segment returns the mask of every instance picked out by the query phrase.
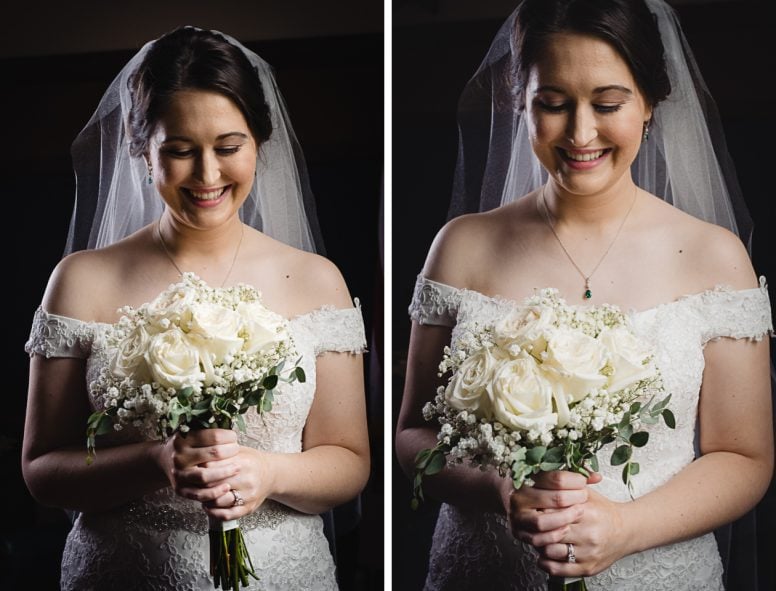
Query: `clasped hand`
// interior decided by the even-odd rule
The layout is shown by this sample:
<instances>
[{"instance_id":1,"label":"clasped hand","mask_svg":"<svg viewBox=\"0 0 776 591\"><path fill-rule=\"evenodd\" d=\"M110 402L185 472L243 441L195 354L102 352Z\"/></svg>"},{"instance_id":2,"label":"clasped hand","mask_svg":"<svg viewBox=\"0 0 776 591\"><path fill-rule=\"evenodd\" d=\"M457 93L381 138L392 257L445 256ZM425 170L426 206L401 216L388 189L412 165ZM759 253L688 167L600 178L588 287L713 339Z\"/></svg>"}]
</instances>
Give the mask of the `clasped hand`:
<instances>
[{"instance_id":1,"label":"clasped hand","mask_svg":"<svg viewBox=\"0 0 776 591\"><path fill-rule=\"evenodd\" d=\"M236 519L252 512L263 503L269 493L269 483L266 454L249 447L240 446L237 442L237 435L233 430L217 429L203 429L189 432L185 435L177 433L165 443L161 462L170 484L178 495L200 502L208 515L221 520ZM235 504L240 497L245 504Z\"/></svg>"},{"instance_id":2,"label":"clasped hand","mask_svg":"<svg viewBox=\"0 0 776 591\"><path fill-rule=\"evenodd\" d=\"M557 471L537 474L534 487L524 486L509 493L507 508L508 519L515 537L535 547L539 554L538 565L550 575L561 577L586 576L597 574L622 557L625 544L622 511L622 504L611 501L587 486L601 481L601 476L594 472L588 480L582 475L570 472ZM573 544L576 562L568 562L569 544Z\"/></svg>"}]
</instances>

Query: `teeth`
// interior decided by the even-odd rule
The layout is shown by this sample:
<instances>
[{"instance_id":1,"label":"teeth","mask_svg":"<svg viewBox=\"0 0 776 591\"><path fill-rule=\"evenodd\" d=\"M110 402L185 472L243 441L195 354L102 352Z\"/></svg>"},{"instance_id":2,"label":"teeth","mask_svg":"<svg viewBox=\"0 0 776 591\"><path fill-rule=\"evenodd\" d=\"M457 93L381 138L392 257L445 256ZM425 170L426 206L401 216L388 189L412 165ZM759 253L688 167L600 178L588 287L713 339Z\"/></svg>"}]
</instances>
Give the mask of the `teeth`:
<instances>
[{"instance_id":1,"label":"teeth","mask_svg":"<svg viewBox=\"0 0 776 591\"><path fill-rule=\"evenodd\" d=\"M190 194L194 197L201 200L214 200L221 196L226 188L222 188L213 191L203 192L193 191L195 190L189 190Z\"/></svg>"},{"instance_id":2,"label":"teeth","mask_svg":"<svg viewBox=\"0 0 776 591\"><path fill-rule=\"evenodd\" d=\"M573 160L583 162L594 160L602 156L605 150L598 150L593 152L581 153L574 153L564 150L566 157Z\"/></svg>"}]
</instances>

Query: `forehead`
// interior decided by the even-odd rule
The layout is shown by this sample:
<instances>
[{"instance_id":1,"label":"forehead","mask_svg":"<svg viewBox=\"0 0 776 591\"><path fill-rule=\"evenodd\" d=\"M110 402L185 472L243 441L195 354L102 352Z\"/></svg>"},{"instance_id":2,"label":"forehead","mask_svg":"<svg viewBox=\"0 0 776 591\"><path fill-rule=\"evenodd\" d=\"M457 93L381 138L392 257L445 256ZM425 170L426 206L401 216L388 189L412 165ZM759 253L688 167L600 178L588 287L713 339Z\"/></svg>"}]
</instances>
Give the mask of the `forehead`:
<instances>
[{"instance_id":1,"label":"forehead","mask_svg":"<svg viewBox=\"0 0 776 591\"><path fill-rule=\"evenodd\" d=\"M157 130L169 135L198 136L218 135L226 131L240 131L248 133L248 125L242 113L235 103L229 98L216 92L199 90L182 90L174 93L168 100L165 108L162 112L157 123Z\"/></svg>"},{"instance_id":2,"label":"forehead","mask_svg":"<svg viewBox=\"0 0 776 591\"><path fill-rule=\"evenodd\" d=\"M636 91L634 78L628 65L612 45L594 36L575 33L557 33L549 36L541 49L537 61L531 68L529 74L529 86L573 86L577 88L593 88L615 84L628 87Z\"/></svg>"}]
</instances>

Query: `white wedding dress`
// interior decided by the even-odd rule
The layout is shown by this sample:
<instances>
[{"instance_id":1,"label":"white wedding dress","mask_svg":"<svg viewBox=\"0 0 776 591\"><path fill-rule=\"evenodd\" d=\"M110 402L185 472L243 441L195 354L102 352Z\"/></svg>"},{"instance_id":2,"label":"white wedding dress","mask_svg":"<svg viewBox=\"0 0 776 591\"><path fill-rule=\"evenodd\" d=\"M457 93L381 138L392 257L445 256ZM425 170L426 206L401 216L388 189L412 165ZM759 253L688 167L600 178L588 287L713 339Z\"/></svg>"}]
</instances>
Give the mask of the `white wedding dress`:
<instances>
[{"instance_id":1,"label":"white wedding dress","mask_svg":"<svg viewBox=\"0 0 776 591\"><path fill-rule=\"evenodd\" d=\"M650 428L649 445L634 451L634 459L640 463L641 471L633 480L636 496L640 496L660 486L693 461L696 418L704 364L703 347L710 340L722 337L760 339L772 332L771 310L765 283L761 278L761 288L736 291L720 288L692 295L642 311L629 314L638 333L657 345L656 357L668 392L672 393L671 407L676 417L676 430L670 430L663 423ZM546 574L537 567L535 550L512 537L504 516L462 509L443 503L434 532L425 591L469 591L473 589L488 589L502 591L546 591ZM722 565L713 534L709 533L695 539L656 548L625 557L598 575L586 578L589 591L722 591ZM411 318L422 324L452 326L454 341L458 332L474 323L484 326L491 325L520 303L510 300L490 297L474 291L456 288L419 276L409 310ZM605 447L599 455L603 481L594 486L598 492L616 501L629 501L627 487L622 483L620 469L609 465L610 450Z\"/></svg>"},{"instance_id":2,"label":"white wedding dress","mask_svg":"<svg viewBox=\"0 0 776 591\"><path fill-rule=\"evenodd\" d=\"M175 495L171 488L166 488L108 512L79 514L68 536L62 559L61 589L76 591L157 591L164 590L187 591L214 589L209 573L209 545L207 517L198 503ZM338 309L326 307L292 319L288 325L307 377L306 383L283 384L277 388L272 411L261 416L252 409L246 413L247 432L239 435L240 444L272 452L292 453L301 451L303 430L315 393L315 360L317 355L330 351L360 353L365 350L364 328L360 308ZM324 534L321 516L304 514L272 501L266 501L258 510L239 520L259 581L242 588L261 591L336 590L335 566ZM28 353L52 357L73 357L86 359L87 383L92 381L106 362L106 351L100 340L107 324L85 322L47 313L39 308L35 315L30 338L24 348ZM96 400L90 400L92 407L97 409Z\"/></svg>"}]
</instances>

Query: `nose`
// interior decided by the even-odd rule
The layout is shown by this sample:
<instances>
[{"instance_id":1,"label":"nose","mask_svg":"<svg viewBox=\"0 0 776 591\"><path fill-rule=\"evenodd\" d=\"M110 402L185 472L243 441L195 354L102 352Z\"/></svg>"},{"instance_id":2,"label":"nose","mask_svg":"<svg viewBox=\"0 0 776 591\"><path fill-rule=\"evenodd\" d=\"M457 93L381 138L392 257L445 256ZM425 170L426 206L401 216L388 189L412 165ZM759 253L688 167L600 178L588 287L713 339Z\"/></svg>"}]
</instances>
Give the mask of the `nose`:
<instances>
[{"instance_id":1,"label":"nose","mask_svg":"<svg viewBox=\"0 0 776 591\"><path fill-rule=\"evenodd\" d=\"M203 150L196 160L194 174L196 180L206 187L210 187L214 186L220 177L220 167L218 159L212 151L207 150Z\"/></svg>"},{"instance_id":2,"label":"nose","mask_svg":"<svg viewBox=\"0 0 776 591\"><path fill-rule=\"evenodd\" d=\"M568 120L566 132L567 137L571 144L577 147L585 147L597 137L597 125L595 115L590 107L579 105L574 110Z\"/></svg>"}]
</instances>

